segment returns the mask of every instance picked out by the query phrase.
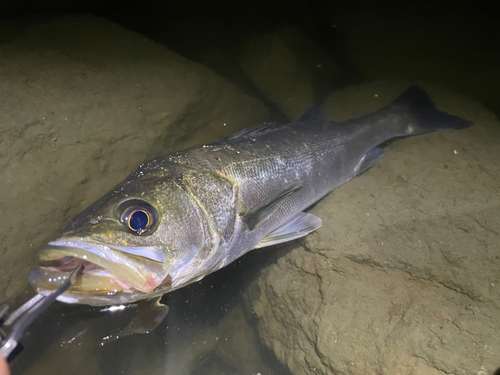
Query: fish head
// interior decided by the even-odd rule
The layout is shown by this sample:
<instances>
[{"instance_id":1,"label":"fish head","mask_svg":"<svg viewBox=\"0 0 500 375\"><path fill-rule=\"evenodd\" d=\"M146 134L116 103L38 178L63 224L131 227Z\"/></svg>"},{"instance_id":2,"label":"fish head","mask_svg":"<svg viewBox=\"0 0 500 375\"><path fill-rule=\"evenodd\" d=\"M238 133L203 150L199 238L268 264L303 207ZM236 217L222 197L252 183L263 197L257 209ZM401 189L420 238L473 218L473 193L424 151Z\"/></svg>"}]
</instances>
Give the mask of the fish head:
<instances>
[{"instance_id":1,"label":"fish head","mask_svg":"<svg viewBox=\"0 0 500 375\"><path fill-rule=\"evenodd\" d=\"M37 292L47 294L54 290L66 280L70 272L81 264L85 266L83 273L67 292L58 297L61 302L95 305L107 305L128 303L160 295L200 277L200 262L209 254L214 241L210 237L210 232L203 213L195 199L182 188L177 179L168 169L161 167L157 158L140 167L100 199L69 221L39 253L40 266L31 271L28 279Z\"/></svg>"}]
</instances>

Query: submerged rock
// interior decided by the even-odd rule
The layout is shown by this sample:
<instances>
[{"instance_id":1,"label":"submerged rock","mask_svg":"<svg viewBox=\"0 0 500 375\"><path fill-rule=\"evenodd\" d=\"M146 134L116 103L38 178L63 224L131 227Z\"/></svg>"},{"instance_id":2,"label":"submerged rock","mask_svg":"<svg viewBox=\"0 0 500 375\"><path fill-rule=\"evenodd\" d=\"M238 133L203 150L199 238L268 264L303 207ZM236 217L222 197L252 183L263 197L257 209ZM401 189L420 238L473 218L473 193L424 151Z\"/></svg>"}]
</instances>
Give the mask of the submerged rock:
<instances>
[{"instance_id":1,"label":"submerged rock","mask_svg":"<svg viewBox=\"0 0 500 375\"><path fill-rule=\"evenodd\" d=\"M232 85L201 65L191 62L146 38L103 19L92 16L26 17L1 24L0 29L0 119L2 134L0 141L0 225L1 230L0 301L14 297L26 286L26 275L31 264L36 262L35 252L63 223L102 195L146 159L190 146L197 146L243 128L268 120L267 110L257 101L243 94Z\"/></svg>"},{"instance_id":2,"label":"submerged rock","mask_svg":"<svg viewBox=\"0 0 500 375\"><path fill-rule=\"evenodd\" d=\"M255 86L291 120L294 120L317 99L322 97L325 91L334 87L338 80L338 70L335 64L325 51L314 41L309 39L297 30L285 29L275 33L262 35L251 39L242 49L242 61L243 69Z\"/></svg>"},{"instance_id":3,"label":"submerged rock","mask_svg":"<svg viewBox=\"0 0 500 375\"><path fill-rule=\"evenodd\" d=\"M500 176L500 125L495 116L480 105L451 92L423 85L440 109L473 121L476 126L462 131L446 131L397 141L389 146L382 160L369 171L344 185L321 201L310 211L324 220L322 228L302 241L286 245L278 262L263 270L246 296L259 319L258 328L263 341L294 374L491 374L500 364L500 289L498 267L500 261L499 230L500 217L498 187ZM376 83L352 87L336 92L324 102L324 109L333 119L340 120L359 116L375 111L391 101L409 85Z\"/></svg>"}]
</instances>

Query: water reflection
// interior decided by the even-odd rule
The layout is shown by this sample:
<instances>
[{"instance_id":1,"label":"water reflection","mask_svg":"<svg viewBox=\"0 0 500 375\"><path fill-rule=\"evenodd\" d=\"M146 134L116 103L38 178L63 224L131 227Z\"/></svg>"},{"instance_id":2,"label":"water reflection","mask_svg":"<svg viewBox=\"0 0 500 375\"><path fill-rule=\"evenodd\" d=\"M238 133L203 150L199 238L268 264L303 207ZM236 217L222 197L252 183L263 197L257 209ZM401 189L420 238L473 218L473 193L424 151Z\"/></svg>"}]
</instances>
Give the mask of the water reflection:
<instances>
[{"instance_id":1,"label":"water reflection","mask_svg":"<svg viewBox=\"0 0 500 375\"><path fill-rule=\"evenodd\" d=\"M260 342L256 334L253 316L249 316L243 306L242 294L250 281L257 275L259 268L269 261L269 250L263 249L243 258L227 268L209 276L200 282L164 296L160 302L168 306L168 313L162 323L154 330L154 320L160 318L161 310L148 308L140 305L132 307L107 309L76 305L56 304L31 327L24 342L26 348L13 367L13 374L151 374L199 375L204 374L268 374L285 375L289 374ZM280 256L278 251L272 257ZM131 334L138 331L143 334Z\"/></svg>"}]
</instances>

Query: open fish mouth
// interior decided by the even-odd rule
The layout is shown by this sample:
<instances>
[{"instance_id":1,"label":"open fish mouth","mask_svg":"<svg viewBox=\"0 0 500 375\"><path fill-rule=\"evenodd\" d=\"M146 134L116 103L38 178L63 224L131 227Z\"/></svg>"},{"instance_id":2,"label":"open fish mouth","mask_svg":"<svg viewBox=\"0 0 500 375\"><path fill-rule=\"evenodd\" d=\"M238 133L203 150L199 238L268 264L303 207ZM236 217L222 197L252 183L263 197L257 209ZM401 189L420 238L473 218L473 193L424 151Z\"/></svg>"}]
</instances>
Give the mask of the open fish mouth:
<instances>
[{"instance_id":1,"label":"open fish mouth","mask_svg":"<svg viewBox=\"0 0 500 375\"><path fill-rule=\"evenodd\" d=\"M49 292L60 286L74 269L81 265L85 265L81 275L66 293L57 298L64 302L76 303L96 297L97 300L106 301L116 300L120 302L132 299L132 296L148 294L168 282L169 265L166 258L153 254L162 254L151 247L116 247L101 243L78 238L50 242L40 253L41 266L31 271L28 280L39 293ZM112 298L119 295L124 298ZM89 298L83 298L84 294Z\"/></svg>"}]
</instances>

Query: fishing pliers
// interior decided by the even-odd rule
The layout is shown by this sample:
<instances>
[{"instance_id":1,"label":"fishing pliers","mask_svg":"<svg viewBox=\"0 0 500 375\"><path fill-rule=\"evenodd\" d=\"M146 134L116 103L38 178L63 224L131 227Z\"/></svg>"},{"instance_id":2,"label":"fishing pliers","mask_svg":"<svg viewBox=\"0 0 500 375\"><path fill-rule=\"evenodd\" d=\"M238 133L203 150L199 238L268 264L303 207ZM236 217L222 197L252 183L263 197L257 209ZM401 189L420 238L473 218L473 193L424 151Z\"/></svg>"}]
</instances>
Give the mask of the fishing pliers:
<instances>
[{"instance_id":1,"label":"fishing pliers","mask_svg":"<svg viewBox=\"0 0 500 375\"><path fill-rule=\"evenodd\" d=\"M84 266L81 265L70 273L64 283L51 293L47 295L37 294L13 312L9 313L9 306L5 305L0 308L0 354L10 362L22 351L21 339L28 326L52 304L56 299L60 295L70 288L78 276L82 273Z\"/></svg>"}]
</instances>

